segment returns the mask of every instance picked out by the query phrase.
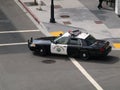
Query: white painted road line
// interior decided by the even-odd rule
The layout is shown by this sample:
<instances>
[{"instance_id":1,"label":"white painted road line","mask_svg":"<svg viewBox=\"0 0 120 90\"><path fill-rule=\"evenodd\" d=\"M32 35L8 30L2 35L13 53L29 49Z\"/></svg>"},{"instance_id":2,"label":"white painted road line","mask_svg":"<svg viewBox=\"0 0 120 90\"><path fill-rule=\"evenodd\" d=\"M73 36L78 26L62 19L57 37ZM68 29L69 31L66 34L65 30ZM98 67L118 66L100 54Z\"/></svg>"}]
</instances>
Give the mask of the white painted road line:
<instances>
[{"instance_id":1,"label":"white painted road line","mask_svg":"<svg viewBox=\"0 0 120 90\"><path fill-rule=\"evenodd\" d=\"M16 33L29 32L37 32L41 30L19 30L17 31L0 31L0 34L11 33Z\"/></svg>"},{"instance_id":2,"label":"white painted road line","mask_svg":"<svg viewBox=\"0 0 120 90\"><path fill-rule=\"evenodd\" d=\"M8 46L19 45L26 45L28 43L26 42L22 42L20 43L12 43L4 44L0 44L0 47L4 46Z\"/></svg>"},{"instance_id":3,"label":"white painted road line","mask_svg":"<svg viewBox=\"0 0 120 90\"><path fill-rule=\"evenodd\" d=\"M120 48L114 48L113 46L112 50L120 50Z\"/></svg>"},{"instance_id":4,"label":"white painted road line","mask_svg":"<svg viewBox=\"0 0 120 90\"><path fill-rule=\"evenodd\" d=\"M92 84L97 90L103 90L103 88L88 74L88 72L80 65L81 64L77 62L74 58L70 58L71 61L81 72Z\"/></svg>"},{"instance_id":5,"label":"white painted road line","mask_svg":"<svg viewBox=\"0 0 120 90\"><path fill-rule=\"evenodd\" d=\"M33 16L31 16L31 14L27 10L26 11L22 4L22 6L20 2L24 3L24 2L22 2L22 0L19 0L19 1L18 0L14 0L17 4L26 14L43 34L47 36L51 36L47 30L47 28L45 27L44 24L41 22L39 24L35 21L35 19L33 19ZM21 1L19 2L19 1ZM39 21L39 20L38 21Z\"/></svg>"}]
</instances>

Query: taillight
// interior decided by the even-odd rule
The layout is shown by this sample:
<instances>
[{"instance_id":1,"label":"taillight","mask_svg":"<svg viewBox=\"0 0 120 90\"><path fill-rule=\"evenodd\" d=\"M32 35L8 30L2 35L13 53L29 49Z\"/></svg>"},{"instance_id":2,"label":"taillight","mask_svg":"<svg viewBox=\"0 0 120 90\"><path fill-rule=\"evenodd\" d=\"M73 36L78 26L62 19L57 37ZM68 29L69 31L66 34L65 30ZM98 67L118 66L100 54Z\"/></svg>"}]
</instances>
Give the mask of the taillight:
<instances>
[{"instance_id":1,"label":"taillight","mask_svg":"<svg viewBox=\"0 0 120 90\"><path fill-rule=\"evenodd\" d=\"M101 53L104 52L105 49L104 48L100 48L100 51Z\"/></svg>"}]
</instances>

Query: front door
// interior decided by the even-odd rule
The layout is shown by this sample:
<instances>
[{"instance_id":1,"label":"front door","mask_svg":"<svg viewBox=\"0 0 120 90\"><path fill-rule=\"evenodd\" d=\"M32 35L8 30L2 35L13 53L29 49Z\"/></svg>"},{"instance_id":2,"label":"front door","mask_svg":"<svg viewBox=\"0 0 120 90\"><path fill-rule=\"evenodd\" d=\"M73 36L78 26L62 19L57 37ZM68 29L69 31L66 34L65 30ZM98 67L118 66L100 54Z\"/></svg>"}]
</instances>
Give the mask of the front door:
<instances>
[{"instance_id":1,"label":"front door","mask_svg":"<svg viewBox=\"0 0 120 90\"><path fill-rule=\"evenodd\" d=\"M67 45L63 44L65 45L61 44L56 44L52 43L51 46L51 53L64 55L67 55Z\"/></svg>"},{"instance_id":2,"label":"front door","mask_svg":"<svg viewBox=\"0 0 120 90\"><path fill-rule=\"evenodd\" d=\"M66 37L59 37L61 38L57 38L56 41L55 39L53 43L51 43L51 53L58 54L67 55L67 47L68 39L70 38Z\"/></svg>"}]
</instances>

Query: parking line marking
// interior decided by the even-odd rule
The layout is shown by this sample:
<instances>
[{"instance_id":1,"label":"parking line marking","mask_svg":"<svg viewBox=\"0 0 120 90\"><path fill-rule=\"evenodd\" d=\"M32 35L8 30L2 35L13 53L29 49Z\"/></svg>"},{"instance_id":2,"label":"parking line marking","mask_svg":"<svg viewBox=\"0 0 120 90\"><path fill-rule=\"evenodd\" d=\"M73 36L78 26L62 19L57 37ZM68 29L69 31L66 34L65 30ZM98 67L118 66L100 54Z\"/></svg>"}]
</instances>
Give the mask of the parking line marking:
<instances>
[{"instance_id":1,"label":"parking line marking","mask_svg":"<svg viewBox=\"0 0 120 90\"><path fill-rule=\"evenodd\" d=\"M0 44L0 47L4 46L8 46L19 45L26 45L28 43L26 42L22 42L20 43L12 43L4 44Z\"/></svg>"},{"instance_id":2,"label":"parking line marking","mask_svg":"<svg viewBox=\"0 0 120 90\"><path fill-rule=\"evenodd\" d=\"M120 43L113 43L113 46L116 48L120 48Z\"/></svg>"},{"instance_id":3,"label":"parking line marking","mask_svg":"<svg viewBox=\"0 0 120 90\"><path fill-rule=\"evenodd\" d=\"M88 72L80 65L81 64L77 62L74 58L70 58L71 62L80 70L78 71L82 71L81 72L92 84L97 90L103 90L103 89L92 77L92 75L91 77L89 73L88 75Z\"/></svg>"},{"instance_id":4,"label":"parking line marking","mask_svg":"<svg viewBox=\"0 0 120 90\"><path fill-rule=\"evenodd\" d=\"M0 31L0 34L11 33L16 33L29 32L37 32L41 30L19 30L17 31Z\"/></svg>"}]
</instances>

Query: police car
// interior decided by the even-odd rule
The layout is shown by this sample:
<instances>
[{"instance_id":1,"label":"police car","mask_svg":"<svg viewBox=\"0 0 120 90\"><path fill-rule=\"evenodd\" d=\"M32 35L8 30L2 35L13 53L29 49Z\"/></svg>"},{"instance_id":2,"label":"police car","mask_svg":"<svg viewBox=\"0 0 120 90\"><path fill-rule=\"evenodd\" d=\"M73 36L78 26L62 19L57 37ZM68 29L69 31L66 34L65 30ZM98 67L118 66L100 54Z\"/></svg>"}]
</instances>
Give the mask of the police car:
<instances>
[{"instance_id":1,"label":"police car","mask_svg":"<svg viewBox=\"0 0 120 90\"><path fill-rule=\"evenodd\" d=\"M93 57L96 56L107 56L110 51L111 51L112 47L110 46L110 42L104 40L100 40L96 39L91 35L87 33L82 32L79 30L72 30L74 31L69 31L65 33L64 34L57 37L55 36L44 37L33 39L32 37L29 41L28 39L28 46L31 51L39 53L40 55L57 54L63 55L67 55L71 57L76 57L76 56L86 60L93 56Z\"/></svg>"}]
</instances>

